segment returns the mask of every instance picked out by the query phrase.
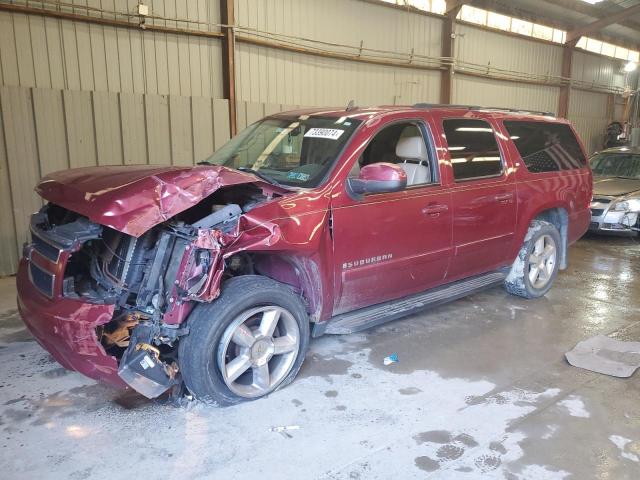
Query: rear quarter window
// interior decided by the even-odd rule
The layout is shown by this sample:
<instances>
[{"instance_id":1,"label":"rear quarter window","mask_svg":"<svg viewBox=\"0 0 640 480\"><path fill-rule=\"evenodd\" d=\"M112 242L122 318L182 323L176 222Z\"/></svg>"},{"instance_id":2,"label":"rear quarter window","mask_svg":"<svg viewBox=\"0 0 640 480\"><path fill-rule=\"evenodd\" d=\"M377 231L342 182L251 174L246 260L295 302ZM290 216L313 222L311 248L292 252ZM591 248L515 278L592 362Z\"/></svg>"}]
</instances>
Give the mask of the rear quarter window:
<instances>
[{"instance_id":1,"label":"rear quarter window","mask_svg":"<svg viewBox=\"0 0 640 480\"><path fill-rule=\"evenodd\" d=\"M578 169L586 166L587 161L571 128L565 124L557 124L545 122L505 121L504 125L522 158L527 169L532 173L538 173Z\"/></svg>"}]
</instances>

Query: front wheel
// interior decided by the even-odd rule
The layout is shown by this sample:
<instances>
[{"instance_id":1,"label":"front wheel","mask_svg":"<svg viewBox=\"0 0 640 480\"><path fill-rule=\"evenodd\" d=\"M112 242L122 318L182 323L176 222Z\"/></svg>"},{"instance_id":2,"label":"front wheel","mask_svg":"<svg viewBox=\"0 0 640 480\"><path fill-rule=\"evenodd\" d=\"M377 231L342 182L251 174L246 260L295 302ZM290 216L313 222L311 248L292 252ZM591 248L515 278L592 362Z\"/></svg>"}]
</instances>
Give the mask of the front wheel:
<instances>
[{"instance_id":1,"label":"front wheel","mask_svg":"<svg viewBox=\"0 0 640 480\"><path fill-rule=\"evenodd\" d=\"M239 276L226 282L218 299L213 303L199 305L191 314L188 321L190 332L180 341L178 359L187 388L200 400L221 405L230 405L262 397L287 384L296 376L303 362L309 339L309 320L303 304L290 288L269 278L257 276Z\"/></svg>"},{"instance_id":2,"label":"front wheel","mask_svg":"<svg viewBox=\"0 0 640 480\"><path fill-rule=\"evenodd\" d=\"M557 275L559 267L560 249L561 242L559 233L555 226L548 222L540 220L533 220L525 238L525 241L504 283L506 289L509 293L526 298L536 298L545 295L551 287Z\"/></svg>"}]
</instances>

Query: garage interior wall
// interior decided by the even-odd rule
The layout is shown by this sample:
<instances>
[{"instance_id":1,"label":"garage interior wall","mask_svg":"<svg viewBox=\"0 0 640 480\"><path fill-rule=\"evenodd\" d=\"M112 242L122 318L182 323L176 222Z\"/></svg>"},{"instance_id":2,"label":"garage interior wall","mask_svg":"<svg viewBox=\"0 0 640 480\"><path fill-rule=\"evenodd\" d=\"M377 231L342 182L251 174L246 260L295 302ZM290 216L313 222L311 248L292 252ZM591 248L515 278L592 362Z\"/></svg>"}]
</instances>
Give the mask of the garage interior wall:
<instances>
[{"instance_id":1,"label":"garage interior wall","mask_svg":"<svg viewBox=\"0 0 640 480\"><path fill-rule=\"evenodd\" d=\"M89 17L133 23L133 27L97 24L36 14L0 11L0 196L2 204L0 215L0 276L14 273L22 243L28 239L28 216L42 204L31 188L45 173L76 166L146 163L189 165L203 158L229 138L228 103L223 99L219 1L215 0L147 0L153 18L146 24L175 31L154 31L137 28L136 0L65 0L79 7L71 8L49 2L0 1L4 4L59 10L84 18ZM438 103L440 86L442 19L435 15L415 12L368 0L235 0L237 125L240 129L267 114L303 106L346 105L352 98L360 105ZM452 102L549 111L557 111L562 50L557 44L505 34L458 22L455 55L457 61ZM588 53L575 52L572 76L582 87L571 91L569 117L576 125L590 152L598 148L606 125L609 96L605 89L623 87L619 61Z\"/></svg>"}]
</instances>

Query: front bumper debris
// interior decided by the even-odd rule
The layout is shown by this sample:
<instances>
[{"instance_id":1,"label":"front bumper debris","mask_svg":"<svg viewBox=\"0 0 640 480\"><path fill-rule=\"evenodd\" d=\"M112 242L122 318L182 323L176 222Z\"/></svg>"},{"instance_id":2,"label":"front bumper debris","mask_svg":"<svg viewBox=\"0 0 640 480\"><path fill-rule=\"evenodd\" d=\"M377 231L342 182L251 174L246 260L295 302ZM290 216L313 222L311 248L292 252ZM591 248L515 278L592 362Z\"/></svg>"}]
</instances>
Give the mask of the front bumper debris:
<instances>
[{"instance_id":1,"label":"front bumper debris","mask_svg":"<svg viewBox=\"0 0 640 480\"><path fill-rule=\"evenodd\" d=\"M45 349L65 368L77 371L89 377L123 389L127 385L118 375L118 364L116 358L107 354L97 338L96 327L107 323L112 320L114 309L113 305L102 305L85 303L74 299L59 297L52 301L33 287L28 273L29 261L22 259L17 276L18 307L23 320L29 330L41 346Z\"/></svg>"}]
</instances>

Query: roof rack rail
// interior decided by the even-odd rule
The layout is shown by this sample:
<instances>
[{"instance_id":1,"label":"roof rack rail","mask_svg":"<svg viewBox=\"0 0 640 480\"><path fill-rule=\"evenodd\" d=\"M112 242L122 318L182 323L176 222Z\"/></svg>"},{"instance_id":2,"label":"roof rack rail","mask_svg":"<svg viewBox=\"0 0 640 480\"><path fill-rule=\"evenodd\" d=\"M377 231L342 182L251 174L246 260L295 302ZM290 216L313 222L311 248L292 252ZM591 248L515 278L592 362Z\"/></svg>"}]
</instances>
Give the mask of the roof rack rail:
<instances>
[{"instance_id":1,"label":"roof rack rail","mask_svg":"<svg viewBox=\"0 0 640 480\"><path fill-rule=\"evenodd\" d=\"M445 104L423 103L417 103L412 106L415 108L421 108L425 109L434 108L447 108L466 109L471 110L480 109L484 107L474 105L450 104Z\"/></svg>"},{"instance_id":2,"label":"roof rack rail","mask_svg":"<svg viewBox=\"0 0 640 480\"><path fill-rule=\"evenodd\" d=\"M450 108L457 109L501 111L501 112L520 113L554 117L556 116L553 112L522 109L516 109L500 107L486 107L474 105L443 104L423 103L417 103L412 106L416 108L428 109L433 108Z\"/></svg>"}]
</instances>

